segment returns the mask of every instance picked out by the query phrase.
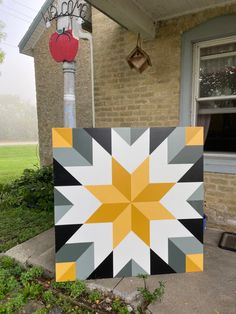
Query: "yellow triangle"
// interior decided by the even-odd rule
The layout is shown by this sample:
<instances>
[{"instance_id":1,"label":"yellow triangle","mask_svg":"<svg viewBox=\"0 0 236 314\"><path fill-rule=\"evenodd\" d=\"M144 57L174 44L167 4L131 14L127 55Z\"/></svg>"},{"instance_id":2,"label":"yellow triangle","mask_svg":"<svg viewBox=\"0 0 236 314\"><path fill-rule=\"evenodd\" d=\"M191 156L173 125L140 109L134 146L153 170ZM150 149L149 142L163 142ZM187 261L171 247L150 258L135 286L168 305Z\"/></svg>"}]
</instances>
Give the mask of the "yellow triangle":
<instances>
[{"instance_id":1,"label":"yellow triangle","mask_svg":"<svg viewBox=\"0 0 236 314\"><path fill-rule=\"evenodd\" d=\"M203 145L204 143L204 128L202 127L187 127L186 130L186 145L194 146L197 145Z\"/></svg>"},{"instance_id":2,"label":"yellow triangle","mask_svg":"<svg viewBox=\"0 0 236 314\"><path fill-rule=\"evenodd\" d=\"M53 147L56 148L69 148L73 146L73 142L72 129L70 128L54 128L52 131Z\"/></svg>"},{"instance_id":3,"label":"yellow triangle","mask_svg":"<svg viewBox=\"0 0 236 314\"><path fill-rule=\"evenodd\" d=\"M151 221L154 220L165 220L176 219L163 205L158 202L142 202L138 203L134 203L134 205L145 217Z\"/></svg>"},{"instance_id":4,"label":"yellow triangle","mask_svg":"<svg viewBox=\"0 0 236 314\"><path fill-rule=\"evenodd\" d=\"M203 271L203 254L189 254L191 255L186 255L186 272L199 272Z\"/></svg>"},{"instance_id":5,"label":"yellow triangle","mask_svg":"<svg viewBox=\"0 0 236 314\"><path fill-rule=\"evenodd\" d=\"M77 280L76 279L76 263L74 262L69 262L65 263L56 263L56 282L71 281Z\"/></svg>"}]
</instances>

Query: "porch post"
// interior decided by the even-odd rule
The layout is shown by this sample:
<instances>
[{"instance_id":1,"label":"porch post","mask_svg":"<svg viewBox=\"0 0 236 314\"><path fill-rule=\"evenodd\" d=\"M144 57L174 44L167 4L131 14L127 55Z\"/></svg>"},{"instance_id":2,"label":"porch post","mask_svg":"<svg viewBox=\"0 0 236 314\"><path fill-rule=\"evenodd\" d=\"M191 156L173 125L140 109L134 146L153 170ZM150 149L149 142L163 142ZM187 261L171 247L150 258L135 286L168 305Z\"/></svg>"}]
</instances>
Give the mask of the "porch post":
<instances>
[{"instance_id":1,"label":"porch post","mask_svg":"<svg viewBox=\"0 0 236 314\"><path fill-rule=\"evenodd\" d=\"M63 64L64 80L64 127L67 128L75 128L76 126L76 112L75 91L75 71L76 73L75 66L76 64L74 60L73 62L64 62Z\"/></svg>"},{"instance_id":2,"label":"porch post","mask_svg":"<svg viewBox=\"0 0 236 314\"><path fill-rule=\"evenodd\" d=\"M64 127L67 128L72 128L76 127L76 110L75 89L75 75L76 69L75 65L76 65L75 61L74 61L70 63L68 62L63 62L64 84ZM69 26L72 23L69 16L64 16L66 17L60 17L57 21L57 30L61 30L64 28L67 30ZM58 0L58 8L61 8L63 6L64 0Z\"/></svg>"}]
</instances>

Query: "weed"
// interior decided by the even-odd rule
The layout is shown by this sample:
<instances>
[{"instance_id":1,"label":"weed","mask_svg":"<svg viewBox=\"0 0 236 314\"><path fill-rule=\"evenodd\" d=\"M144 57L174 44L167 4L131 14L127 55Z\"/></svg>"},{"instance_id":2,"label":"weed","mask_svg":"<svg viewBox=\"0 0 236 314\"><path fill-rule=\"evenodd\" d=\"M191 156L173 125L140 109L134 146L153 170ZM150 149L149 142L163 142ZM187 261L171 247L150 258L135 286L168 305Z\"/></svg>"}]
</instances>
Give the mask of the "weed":
<instances>
[{"instance_id":1,"label":"weed","mask_svg":"<svg viewBox=\"0 0 236 314\"><path fill-rule=\"evenodd\" d=\"M0 313L9 314L11 314L16 312L21 309L24 305L25 304L24 299L22 294L19 294L13 298L10 299L7 303L3 304L0 305Z\"/></svg>"},{"instance_id":2,"label":"weed","mask_svg":"<svg viewBox=\"0 0 236 314\"><path fill-rule=\"evenodd\" d=\"M15 260L7 256L3 256L0 260L0 265L1 269L3 269L8 270L11 275L14 276L20 276L23 270L23 268L19 265L17 264Z\"/></svg>"},{"instance_id":3,"label":"weed","mask_svg":"<svg viewBox=\"0 0 236 314\"><path fill-rule=\"evenodd\" d=\"M91 302L99 302L101 300L102 296L102 294L97 290L95 290L91 292L88 297Z\"/></svg>"},{"instance_id":4,"label":"weed","mask_svg":"<svg viewBox=\"0 0 236 314\"><path fill-rule=\"evenodd\" d=\"M52 291L48 290L44 292L43 291L42 297L46 304L52 304L55 300L55 298Z\"/></svg>"},{"instance_id":5,"label":"weed","mask_svg":"<svg viewBox=\"0 0 236 314\"><path fill-rule=\"evenodd\" d=\"M115 299L112 304L112 309L116 311L118 312L116 313L123 314L129 314L129 312L126 305L124 304L123 303L120 299Z\"/></svg>"},{"instance_id":6,"label":"weed","mask_svg":"<svg viewBox=\"0 0 236 314\"><path fill-rule=\"evenodd\" d=\"M42 308L37 310L33 313L36 314L47 314L48 312L48 310L44 308Z\"/></svg>"},{"instance_id":7,"label":"weed","mask_svg":"<svg viewBox=\"0 0 236 314\"><path fill-rule=\"evenodd\" d=\"M0 261L0 266L5 269L9 269L10 267L10 269L16 266L16 264L15 260L7 256L3 256Z\"/></svg>"},{"instance_id":8,"label":"weed","mask_svg":"<svg viewBox=\"0 0 236 314\"><path fill-rule=\"evenodd\" d=\"M70 283L66 282L59 282L53 281L52 283L52 287L55 289L60 289L65 290L69 287Z\"/></svg>"},{"instance_id":9,"label":"weed","mask_svg":"<svg viewBox=\"0 0 236 314\"><path fill-rule=\"evenodd\" d=\"M39 278L43 275L43 269L39 267L33 267L31 268L25 272L22 273L20 279L23 285L25 285L29 282Z\"/></svg>"},{"instance_id":10,"label":"weed","mask_svg":"<svg viewBox=\"0 0 236 314\"><path fill-rule=\"evenodd\" d=\"M0 268L0 300L3 300L7 294L15 290L19 287L19 283L18 282L11 274L10 270L6 269Z\"/></svg>"},{"instance_id":11,"label":"weed","mask_svg":"<svg viewBox=\"0 0 236 314\"><path fill-rule=\"evenodd\" d=\"M78 297L87 291L87 289L85 283L82 281L77 280L77 281L74 282L70 284L71 285L67 287L67 292L68 290L69 294L72 298L76 298Z\"/></svg>"},{"instance_id":12,"label":"weed","mask_svg":"<svg viewBox=\"0 0 236 314\"><path fill-rule=\"evenodd\" d=\"M27 282L24 284L23 295L23 296L25 300L29 299L33 299L37 298L41 294L43 290L42 286L36 283L30 282L32 283Z\"/></svg>"},{"instance_id":13,"label":"weed","mask_svg":"<svg viewBox=\"0 0 236 314\"><path fill-rule=\"evenodd\" d=\"M149 305L157 301L161 301L162 298L165 292L165 285L161 280L159 283L159 287L158 287L152 292L148 289L146 281L147 277L147 275L138 275L138 277L143 279L144 285L145 286L137 289L139 291L141 298L141 302L138 307L138 312L139 310L140 314L146 313L147 310Z\"/></svg>"}]
</instances>

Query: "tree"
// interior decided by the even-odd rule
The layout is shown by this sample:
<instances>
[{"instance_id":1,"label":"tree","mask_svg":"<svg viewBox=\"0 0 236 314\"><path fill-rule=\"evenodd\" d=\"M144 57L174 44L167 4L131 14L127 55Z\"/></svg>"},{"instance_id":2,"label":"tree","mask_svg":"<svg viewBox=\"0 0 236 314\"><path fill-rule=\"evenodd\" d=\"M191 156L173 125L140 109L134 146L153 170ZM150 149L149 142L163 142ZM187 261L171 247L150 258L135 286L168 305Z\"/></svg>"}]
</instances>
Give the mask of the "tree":
<instances>
[{"instance_id":1,"label":"tree","mask_svg":"<svg viewBox=\"0 0 236 314\"><path fill-rule=\"evenodd\" d=\"M4 25L0 20L0 44L2 40L5 36L5 34L6 33L2 32ZM3 62L5 54L4 53L0 47L0 64ZM0 0L0 5L2 1Z\"/></svg>"}]
</instances>

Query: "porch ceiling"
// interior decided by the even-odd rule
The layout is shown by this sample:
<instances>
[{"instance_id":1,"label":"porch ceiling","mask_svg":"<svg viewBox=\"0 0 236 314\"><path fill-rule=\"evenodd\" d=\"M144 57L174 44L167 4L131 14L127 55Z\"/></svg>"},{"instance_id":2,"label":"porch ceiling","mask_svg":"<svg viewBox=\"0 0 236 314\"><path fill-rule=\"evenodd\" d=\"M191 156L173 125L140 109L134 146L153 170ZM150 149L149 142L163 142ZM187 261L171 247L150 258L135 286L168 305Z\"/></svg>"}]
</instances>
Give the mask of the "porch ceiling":
<instances>
[{"instance_id":1,"label":"porch ceiling","mask_svg":"<svg viewBox=\"0 0 236 314\"><path fill-rule=\"evenodd\" d=\"M99 10L129 30L140 34L147 39L152 39L155 37L156 33L155 23L158 21L191 13L217 6L232 3L236 3L236 1L222 0L170 0L166 1L160 0L93 0L86 0Z\"/></svg>"}]
</instances>

